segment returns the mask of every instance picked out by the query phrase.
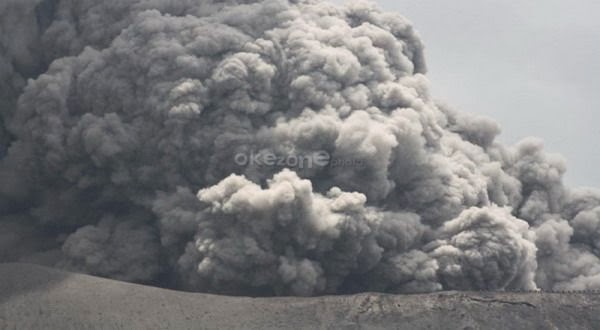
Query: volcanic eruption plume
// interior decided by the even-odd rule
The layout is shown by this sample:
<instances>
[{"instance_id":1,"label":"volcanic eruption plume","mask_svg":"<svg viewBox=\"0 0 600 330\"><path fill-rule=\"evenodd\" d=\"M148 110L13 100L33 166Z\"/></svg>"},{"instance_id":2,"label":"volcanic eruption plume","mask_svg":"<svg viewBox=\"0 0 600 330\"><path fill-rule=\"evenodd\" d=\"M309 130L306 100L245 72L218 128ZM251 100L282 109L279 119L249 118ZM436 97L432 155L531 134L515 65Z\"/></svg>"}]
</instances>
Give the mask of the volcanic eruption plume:
<instances>
[{"instance_id":1,"label":"volcanic eruption plume","mask_svg":"<svg viewBox=\"0 0 600 330\"><path fill-rule=\"evenodd\" d=\"M430 95L421 40L409 22L397 14L380 11L373 3L356 1L342 6L314 0L3 0L0 9L0 260L40 263L106 277L195 291L243 295L317 295L370 291L395 292L425 292L450 289L467 290L599 289L600 281L600 191L566 188L561 181L566 165L560 156L544 152L541 140L528 139L509 147L494 141L501 129L490 119L449 109Z\"/></svg>"}]
</instances>

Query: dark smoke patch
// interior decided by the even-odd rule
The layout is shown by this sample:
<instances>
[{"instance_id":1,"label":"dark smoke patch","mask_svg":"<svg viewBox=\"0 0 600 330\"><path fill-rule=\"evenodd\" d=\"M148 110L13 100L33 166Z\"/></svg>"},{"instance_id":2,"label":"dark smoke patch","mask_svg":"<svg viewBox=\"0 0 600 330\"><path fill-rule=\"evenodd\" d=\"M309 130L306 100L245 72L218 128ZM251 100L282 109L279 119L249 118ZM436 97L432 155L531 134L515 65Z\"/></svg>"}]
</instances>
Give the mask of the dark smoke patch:
<instances>
[{"instance_id":1,"label":"dark smoke patch","mask_svg":"<svg viewBox=\"0 0 600 330\"><path fill-rule=\"evenodd\" d=\"M6 1L0 4L1 26L13 33L0 33L0 198L1 260L36 262L107 277L197 291L243 295L317 295L367 291L422 292L453 289L470 290L598 289L599 282L600 192L570 189L561 184L566 165L562 157L544 152L541 140L527 139L513 146L503 146L494 140L501 130L494 120L453 110L432 99L427 78L422 42L408 21L397 14L382 12L372 4L358 1L341 7L318 1L141 1Z\"/></svg>"}]
</instances>

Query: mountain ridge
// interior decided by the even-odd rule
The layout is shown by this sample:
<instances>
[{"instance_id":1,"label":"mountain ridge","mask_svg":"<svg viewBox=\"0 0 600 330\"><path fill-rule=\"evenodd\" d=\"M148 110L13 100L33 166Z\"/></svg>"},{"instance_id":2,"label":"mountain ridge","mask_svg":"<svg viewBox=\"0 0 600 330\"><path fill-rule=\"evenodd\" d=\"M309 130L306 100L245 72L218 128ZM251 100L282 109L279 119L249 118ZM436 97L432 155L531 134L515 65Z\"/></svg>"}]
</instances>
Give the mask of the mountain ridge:
<instances>
[{"instance_id":1,"label":"mountain ridge","mask_svg":"<svg viewBox=\"0 0 600 330\"><path fill-rule=\"evenodd\" d=\"M288 297L255 298L222 296L199 293L182 292L72 273L36 265L11 263L0 265L0 329L85 329L89 328L128 329L158 328L163 329L214 329L218 328L271 329L364 329L421 329L454 328L458 329L547 328L573 329L580 328L592 328L600 324L600 295L582 292L567 294L541 292L531 293L499 292L459 292L455 291L401 295L370 293L342 296L326 296L306 298Z\"/></svg>"}]
</instances>

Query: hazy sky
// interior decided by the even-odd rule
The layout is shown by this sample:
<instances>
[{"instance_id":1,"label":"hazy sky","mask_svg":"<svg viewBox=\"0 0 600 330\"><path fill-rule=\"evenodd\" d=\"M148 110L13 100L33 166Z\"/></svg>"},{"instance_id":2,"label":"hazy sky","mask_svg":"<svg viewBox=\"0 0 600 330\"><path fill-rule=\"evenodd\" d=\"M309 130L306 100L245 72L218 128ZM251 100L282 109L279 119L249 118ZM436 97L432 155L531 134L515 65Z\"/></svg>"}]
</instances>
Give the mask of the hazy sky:
<instances>
[{"instance_id":1,"label":"hazy sky","mask_svg":"<svg viewBox=\"0 0 600 330\"><path fill-rule=\"evenodd\" d=\"M600 1L584 0L573 2L552 0L516 1L470 0L449 1L433 0L378 0L379 5L383 8L399 12L412 21L426 43L429 74L435 94L455 108L492 116L502 125L503 133L500 140L511 143L530 135L543 137L547 149L564 155L568 162L567 183L600 187L600 129L597 124L600 116Z\"/></svg>"}]
</instances>

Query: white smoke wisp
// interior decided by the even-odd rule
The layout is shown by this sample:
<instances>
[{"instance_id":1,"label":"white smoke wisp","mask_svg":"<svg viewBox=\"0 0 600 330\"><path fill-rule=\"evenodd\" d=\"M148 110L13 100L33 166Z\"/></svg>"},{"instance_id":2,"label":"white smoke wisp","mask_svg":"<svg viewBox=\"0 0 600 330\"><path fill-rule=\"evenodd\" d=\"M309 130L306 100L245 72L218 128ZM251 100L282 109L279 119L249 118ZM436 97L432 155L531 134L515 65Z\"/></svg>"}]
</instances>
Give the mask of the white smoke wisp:
<instances>
[{"instance_id":1,"label":"white smoke wisp","mask_svg":"<svg viewBox=\"0 0 600 330\"><path fill-rule=\"evenodd\" d=\"M541 140L527 139L513 146L503 146L494 140L501 130L493 120L452 110L433 99L427 79L422 42L409 22L397 14L382 12L373 3L357 1L340 7L323 1L245 0L118 0L7 0L0 3L0 214L0 261L36 262L112 278L188 290L239 295L315 295L375 291L402 293L459 290L600 289L600 191L566 188L561 181L566 168L562 157L544 152Z\"/></svg>"}]
</instances>

